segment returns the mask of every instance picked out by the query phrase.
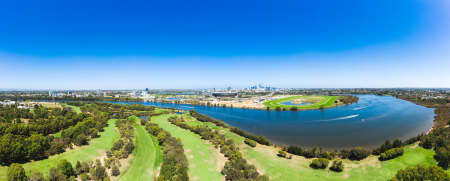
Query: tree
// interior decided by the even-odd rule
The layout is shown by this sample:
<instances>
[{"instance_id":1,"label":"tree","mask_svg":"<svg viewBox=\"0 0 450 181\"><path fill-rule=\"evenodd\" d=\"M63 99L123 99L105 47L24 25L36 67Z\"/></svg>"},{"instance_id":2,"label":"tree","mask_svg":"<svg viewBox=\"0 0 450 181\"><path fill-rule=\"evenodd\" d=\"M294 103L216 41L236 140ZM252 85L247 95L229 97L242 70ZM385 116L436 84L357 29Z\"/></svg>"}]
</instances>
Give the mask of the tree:
<instances>
[{"instance_id":1,"label":"tree","mask_svg":"<svg viewBox=\"0 0 450 181\"><path fill-rule=\"evenodd\" d=\"M277 155L277 156L281 157L286 158L287 155L286 152L285 152L281 150L280 149Z\"/></svg>"},{"instance_id":2,"label":"tree","mask_svg":"<svg viewBox=\"0 0 450 181\"><path fill-rule=\"evenodd\" d=\"M34 172L31 177L30 180L33 181L44 181L45 179L42 173L38 172Z\"/></svg>"},{"instance_id":3,"label":"tree","mask_svg":"<svg viewBox=\"0 0 450 181\"><path fill-rule=\"evenodd\" d=\"M27 180L27 176L26 176L24 168L19 164L15 163L12 163L8 169L8 181L25 181Z\"/></svg>"},{"instance_id":4,"label":"tree","mask_svg":"<svg viewBox=\"0 0 450 181\"><path fill-rule=\"evenodd\" d=\"M343 162L340 160L334 160L332 163L331 168L330 166L330 170L337 172L342 172L344 168Z\"/></svg>"},{"instance_id":5,"label":"tree","mask_svg":"<svg viewBox=\"0 0 450 181\"><path fill-rule=\"evenodd\" d=\"M365 158L370 155L370 151L366 150L365 149L360 147L357 147L350 150L341 150L341 154L340 152L342 158L347 158L351 160L361 160Z\"/></svg>"},{"instance_id":6,"label":"tree","mask_svg":"<svg viewBox=\"0 0 450 181\"><path fill-rule=\"evenodd\" d=\"M167 134L164 132L159 132L157 136L157 140L158 139L160 144L162 144L165 140L167 138Z\"/></svg>"},{"instance_id":7,"label":"tree","mask_svg":"<svg viewBox=\"0 0 450 181\"><path fill-rule=\"evenodd\" d=\"M274 109L279 112L280 111L282 110L280 106L278 106Z\"/></svg>"},{"instance_id":8,"label":"tree","mask_svg":"<svg viewBox=\"0 0 450 181\"><path fill-rule=\"evenodd\" d=\"M420 165L412 167L411 167L404 169L399 170L395 176L395 177L390 180L393 181L420 181L426 181L424 180L431 181L450 181L450 178L448 174L441 168L437 166L425 166Z\"/></svg>"},{"instance_id":9,"label":"tree","mask_svg":"<svg viewBox=\"0 0 450 181\"><path fill-rule=\"evenodd\" d=\"M383 161L395 158L401 156L403 153L403 148L394 148L390 149L386 151L385 152L380 154L379 160L382 161Z\"/></svg>"},{"instance_id":10,"label":"tree","mask_svg":"<svg viewBox=\"0 0 450 181\"><path fill-rule=\"evenodd\" d=\"M450 152L447 148L443 147L438 147L436 151L436 153L434 157L438 162L438 165L443 168L446 169L448 169L450 165Z\"/></svg>"},{"instance_id":11,"label":"tree","mask_svg":"<svg viewBox=\"0 0 450 181\"><path fill-rule=\"evenodd\" d=\"M258 144L254 141L247 138L244 140L244 144L245 143L250 146L252 147L256 147L256 144Z\"/></svg>"},{"instance_id":12,"label":"tree","mask_svg":"<svg viewBox=\"0 0 450 181\"><path fill-rule=\"evenodd\" d=\"M115 163L112 167L112 170L111 171L113 176L117 176L120 175L120 171L116 164Z\"/></svg>"},{"instance_id":13,"label":"tree","mask_svg":"<svg viewBox=\"0 0 450 181\"><path fill-rule=\"evenodd\" d=\"M85 145L86 145L88 140L87 136L83 134L80 134L75 138L74 143L74 144L78 146Z\"/></svg>"},{"instance_id":14,"label":"tree","mask_svg":"<svg viewBox=\"0 0 450 181\"><path fill-rule=\"evenodd\" d=\"M96 180L103 180L106 176L107 178L107 175L105 167L101 166L102 165L97 163L95 167L96 168L91 169L90 173L92 177Z\"/></svg>"},{"instance_id":15,"label":"tree","mask_svg":"<svg viewBox=\"0 0 450 181\"><path fill-rule=\"evenodd\" d=\"M83 173L82 166L80 161L78 161L76 162L75 171L77 175L78 175L82 173Z\"/></svg>"},{"instance_id":16,"label":"tree","mask_svg":"<svg viewBox=\"0 0 450 181\"><path fill-rule=\"evenodd\" d=\"M60 159L57 165L57 169L68 178L71 176L75 175L75 173L72 166L70 162L69 163L66 159L62 159L61 161Z\"/></svg>"},{"instance_id":17,"label":"tree","mask_svg":"<svg viewBox=\"0 0 450 181\"><path fill-rule=\"evenodd\" d=\"M132 152L134 148L134 144L130 141L126 144L125 145L124 149L127 153L128 151L128 154Z\"/></svg>"},{"instance_id":18,"label":"tree","mask_svg":"<svg viewBox=\"0 0 450 181\"><path fill-rule=\"evenodd\" d=\"M319 159L314 159L310 165L311 168L318 169L324 169L328 167L329 161L328 159L324 158L317 158Z\"/></svg>"}]
</instances>

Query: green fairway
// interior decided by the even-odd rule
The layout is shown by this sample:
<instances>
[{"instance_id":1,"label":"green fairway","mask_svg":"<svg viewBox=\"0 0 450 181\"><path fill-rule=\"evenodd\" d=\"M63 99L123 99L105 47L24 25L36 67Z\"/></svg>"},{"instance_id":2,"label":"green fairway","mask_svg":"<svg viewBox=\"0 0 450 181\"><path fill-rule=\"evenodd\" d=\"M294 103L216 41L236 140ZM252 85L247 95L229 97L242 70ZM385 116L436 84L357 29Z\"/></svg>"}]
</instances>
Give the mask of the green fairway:
<instances>
[{"instance_id":1,"label":"green fairway","mask_svg":"<svg viewBox=\"0 0 450 181\"><path fill-rule=\"evenodd\" d=\"M65 152L60 154L54 155L44 160L30 162L23 164L24 169L29 176L33 171L38 171L45 175L47 175L51 167L55 167L60 159L66 159L75 165L76 161L87 161L92 160L102 155L113 146L113 144L120 136L116 129L115 123L115 119L108 120L108 126L100 133L100 137L92 140L89 143L89 145L84 146L71 150ZM7 171L8 167L0 167L0 180L7 180Z\"/></svg>"},{"instance_id":2,"label":"green fairway","mask_svg":"<svg viewBox=\"0 0 450 181\"><path fill-rule=\"evenodd\" d=\"M321 107L326 108L334 107L341 104L342 103L335 103L339 98L341 96L322 96L318 95L316 96L311 95L313 96L292 96L284 98L267 101L263 103L265 106L271 108L269 109L274 109L277 107L289 109L292 107L296 107L300 110L305 109L320 109ZM289 101L294 101L297 100L301 100L301 102L311 103L312 104L304 105L284 105L281 103Z\"/></svg>"},{"instance_id":3,"label":"green fairway","mask_svg":"<svg viewBox=\"0 0 450 181\"><path fill-rule=\"evenodd\" d=\"M292 159L287 159L276 156L278 149L270 146L258 145L254 149L243 143L244 138L236 134L231 132L227 129L217 126L211 123L203 122L198 121L186 114L185 116L190 120L187 124L194 125L206 125L213 129L219 130L229 138L234 140L240 147L245 158L257 167L259 171L269 176L271 180L278 180L282 181L287 180L387 180L393 177L398 170L410 166L420 164L437 164L433 157L434 151L425 149L416 145L411 145L406 148L403 156L391 160L380 162L376 156L371 156L361 161L356 161L344 160L345 168L343 172L338 173L327 170L316 170L309 167L309 165L312 159L306 159L306 158L294 155Z\"/></svg>"},{"instance_id":4,"label":"green fairway","mask_svg":"<svg viewBox=\"0 0 450 181\"><path fill-rule=\"evenodd\" d=\"M172 124L167 121L168 118L176 114L167 114L153 117L151 121L159 125L163 129L169 132L173 137L181 139L181 141L184 147L185 153L189 163L189 168L188 172L189 174L190 180L199 181L209 181L224 180L224 176L220 172L225 162L225 159L212 144L207 143L206 141L202 140L200 136L187 130L183 129Z\"/></svg>"},{"instance_id":5,"label":"green fairway","mask_svg":"<svg viewBox=\"0 0 450 181\"><path fill-rule=\"evenodd\" d=\"M162 154L161 149L156 138L148 133L143 126L136 122L134 126L135 126L135 148L133 152L133 157L131 161L129 166L123 172L119 178L119 180L124 181L147 180L154 180L155 175L162 161Z\"/></svg>"},{"instance_id":6,"label":"green fairway","mask_svg":"<svg viewBox=\"0 0 450 181\"><path fill-rule=\"evenodd\" d=\"M77 113L81 113L82 112L80 108L81 107L75 106L74 106L63 103L62 105L65 107L73 108L72 109L73 111Z\"/></svg>"}]
</instances>

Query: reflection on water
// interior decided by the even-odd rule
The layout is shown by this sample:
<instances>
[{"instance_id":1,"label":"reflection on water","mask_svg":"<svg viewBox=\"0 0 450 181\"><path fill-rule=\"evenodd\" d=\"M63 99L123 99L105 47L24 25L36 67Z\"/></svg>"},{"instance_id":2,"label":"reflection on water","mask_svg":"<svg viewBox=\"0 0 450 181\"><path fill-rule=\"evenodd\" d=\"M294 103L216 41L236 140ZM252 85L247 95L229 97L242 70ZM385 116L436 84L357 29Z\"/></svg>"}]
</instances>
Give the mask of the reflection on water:
<instances>
[{"instance_id":1,"label":"reflection on water","mask_svg":"<svg viewBox=\"0 0 450 181\"><path fill-rule=\"evenodd\" d=\"M388 96L364 95L359 95L359 102L355 104L322 110L288 111L279 112L262 110L252 110L236 108L208 107L204 106L184 105L180 105L161 103L139 103L141 104L165 107L171 107L188 110L193 109L199 112L224 121L228 124L258 135L263 135L270 139L274 143L285 145L296 145L308 147L316 146L329 149L354 147L356 146L373 147L383 143L386 139L406 139L419 134L425 132L431 128L433 122L434 110L413 104L413 103Z\"/></svg>"}]
</instances>

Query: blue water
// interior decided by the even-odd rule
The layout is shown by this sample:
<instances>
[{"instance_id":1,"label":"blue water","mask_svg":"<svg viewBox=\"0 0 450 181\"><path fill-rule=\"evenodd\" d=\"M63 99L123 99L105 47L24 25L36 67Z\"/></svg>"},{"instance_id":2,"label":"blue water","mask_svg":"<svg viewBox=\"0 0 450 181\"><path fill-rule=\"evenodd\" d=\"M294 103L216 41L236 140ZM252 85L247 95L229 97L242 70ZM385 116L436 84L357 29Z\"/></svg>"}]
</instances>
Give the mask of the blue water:
<instances>
[{"instance_id":1,"label":"blue water","mask_svg":"<svg viewBox=\"0 0 450 181\"><path fill-rule=\"evenodd\" d=\"M204 106L186 105L180 105L161 103L139 103L141 104L158 106L163 107L171 107L188 110L193 109L199 112L221 120L228 124L258 135L263 135L270 139L273 143L284 145L297 145L307 147L321 147L327 149L333 149L346 148L358 146L372 148L381 144L386 140L399 139L406 139L425 132L430 129L433 123L434 111L435 110L389 96L363 95L358 95L359 103L322 110L309 110L293 112L289 111L275 112L277 111L254 110L235 108L208 107Z\"/></svg>"}]
</instances>

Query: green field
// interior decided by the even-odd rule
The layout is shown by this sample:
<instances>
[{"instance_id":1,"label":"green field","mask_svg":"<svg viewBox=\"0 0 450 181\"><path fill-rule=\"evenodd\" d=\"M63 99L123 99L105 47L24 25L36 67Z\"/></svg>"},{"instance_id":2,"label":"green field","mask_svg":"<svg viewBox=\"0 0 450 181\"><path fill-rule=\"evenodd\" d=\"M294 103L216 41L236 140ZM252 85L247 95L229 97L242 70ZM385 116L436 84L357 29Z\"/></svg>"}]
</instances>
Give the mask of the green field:
<instances>
[{"instance_id":1,"label":"green field","mask_svg":"<svg viewBox=\"0 0 450 181\"><path fill-rule=\"evenodd\" d=\"M433 158L434 151L428 150L419 147L415 148L410 147L406 149L403 156L388 161L380 162L376 156L371 156L361 161L356 161L344 160L345 168L343 172L338 173L327 170L316 170L309 167L311 159L305 159L304 157L294 156L292 160L276 157L277 149L270 148L259 145L255 148L248 147L245 152L245 157L261 170L273 180L356 180L387 180L393 177L398 170L412 165L423 164L436 164Z\"/></svg>"},{"instance_id":2,"label":"green field","mask_svg":"<svg viewBox=\"0 0 450 181\"><path fill-rule=\"evenodd\" d=\"M77 113L81 113L82 112L80 108L81 107L75 106L74 106L63 103L62 105L65 107L73 108L71 109Z\"/></svg>"},{"instance_id":3,"label":"green field","mask_svg":"<svg viewBox=\"0 0 450 181\"><path fill-rule=\"evenodd\" d=\"M108 126L100 133L100 137L95 139L91 140L88 145L73 149L60 154L54 155L44 160L30 162L23 164L24 169L29 176L33 171L38 171L46 175L47 175L51 167L55 167L60 159L65 159L69 161L75 166L76 161L87 161L92 160L102 155L113 146L113 144L120 136L116 129L115 123L115 119L108 120ZM4 166L5 167L0 167L0 180L7 180L7 171L8 167Z\"/></svg>"},{"instance_id":4,"label":"green field","mask_svg":"<svg viewBox=\"0 0 450 181\"><path fill-rule=\"evenodd\" d=\"M211 123L200 122L189 116L189 121L187 123L191 125L206 125L223 133L229 138L234 140L240 147L246 159L256 166L259 171L269 176L271 180L277 180L281 181L288 180L387 180L393 177L398 170L410 166L420 164L437 164L433 157L434 152L414 145L407 146L403 156L391 160L380 162L376 156L371 156L361 161L356 161L344 160L345 167L344 172L338 173L327 170L316 170L309 167L309 165L312 159L307 159L303 157L294 155L292 159L287 159L276 156L278 149L270 146L259 145L254 148L252 148L243 143L244 138L236 134L231 132L227 129L217 126Z\"/></svg>"},{"instance_id":5,"label":"green field","mask_svg":"<svg viewBox=\"0 0 450 181\"><path fill-rule=\"evenodd\" d=\"M148 133L142 125L141 126L137 120L135 124L135 148L133 152L133 157L131 161L129 166L120 174L119 180L127 181L144 180L154 180L155 174L160 166L162 159L162 154L161 149L156 138Z\"/></svg>"},{"instance_id":6,"label":"green field","mask_svg":"<svg viewBox=\"0 0 450 181\"><path fill-rule=\"evenodd\" d=\"M176 114L167 114L153 117L151 121L159 125L163 129L167 131L174 137L180 139L184 147L185 153L189 163L189 168L188 173L191 180L197 181L201 181L224 180L224 176L220 172L225 162L225 158L215 149L213 145L208 143L200 138L200 136L187 130L183 129L172 124L167 121L168 118Z\"/></svg>"},{"instance_id":7,"label":"green field","mask_svg":"<svg viewBox=\"0 0 450 181\"><path fill-rule=\"evenodd\" d=\"M276 109L277 107L289 109L292 107L298 107L296 108L300 110L309 109L320 109L321 107L326 108L334 107L341 104L339 102L335 104L335 100L336 102L340 96L326 96L316 95L312 95L310 96L292 96L284 98L267 101L263 103L265 106L270 108L271 109ZM284 105L281 103L289 101L293 101L296 100L302 100L302 102L312 103L309 105Z\"/></svg>"}]
</instances>

